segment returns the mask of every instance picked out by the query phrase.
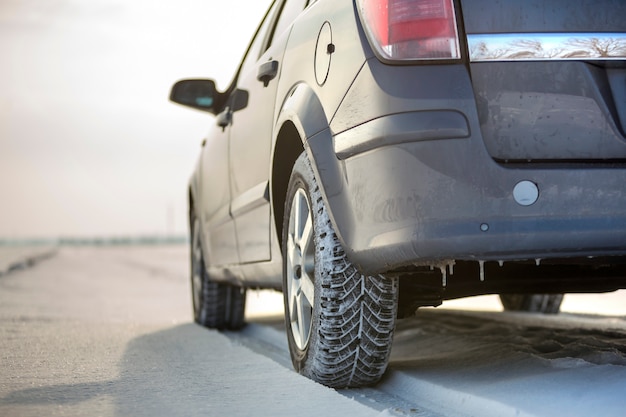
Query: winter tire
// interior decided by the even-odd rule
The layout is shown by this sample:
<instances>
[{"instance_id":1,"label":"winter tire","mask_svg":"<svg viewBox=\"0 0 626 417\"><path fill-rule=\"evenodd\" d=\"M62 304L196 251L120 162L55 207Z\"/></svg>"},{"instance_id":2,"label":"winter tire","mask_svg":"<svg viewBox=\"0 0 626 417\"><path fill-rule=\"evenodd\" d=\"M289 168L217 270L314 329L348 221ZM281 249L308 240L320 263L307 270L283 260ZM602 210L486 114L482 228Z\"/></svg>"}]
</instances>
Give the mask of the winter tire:
<instances>
[{"instance_id":1,"label":"winter tire","mask_svg":"<svg viewBox=\"0 0 626 417\"><path fill-rule=\"evenodd\" d=\"M224 330L237 330L244 326L244 317L246 293L245 288L212 281L206 270L200 236L200 222L195 216L192 220L193 226L191 240L191 285L194 321L199 324L208 328Z\"/></svg>"},{"instance_id":2,"label":"winter tire","mask_svg":"<svg viewBox=\"0 0 626 417\"><path fill-rule=\"evenodd\" d=\"M539 313L548 314L558 314L563 298L563 294L501 294L500 299L503 306L506 311L518 311Z\"/></svg>"},{"instance_id":3,"label":"winter tire","mask_svg":"<svg viewBox=\"0 0 626 417\"><path fill-rule=\"evenodd\" d=\"M290 179L285 206L285 215L283 225L283 274L286 326L289 348L294 367L299 373L325 385L336 388L357 387L376 383L382 376L388 363L397 311L398 284L396 279L361 274L347 258L332 226L309 160L303 152L295 163Z\"/></svg>"}]
</instances>

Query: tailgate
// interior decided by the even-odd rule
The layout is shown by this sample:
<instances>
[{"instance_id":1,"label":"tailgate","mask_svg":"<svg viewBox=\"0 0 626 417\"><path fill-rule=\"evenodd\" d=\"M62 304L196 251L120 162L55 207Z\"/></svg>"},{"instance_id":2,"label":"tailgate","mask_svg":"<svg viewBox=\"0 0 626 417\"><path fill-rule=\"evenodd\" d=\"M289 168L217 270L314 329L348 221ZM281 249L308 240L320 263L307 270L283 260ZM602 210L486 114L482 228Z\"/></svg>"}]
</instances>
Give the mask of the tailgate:
<instances>
[{"instance_id":1,"label":"tailgate","mask_svg":"<svg viewBox=\"0 0 626 417\"><path fill-rule=\"evenodd\" d=\"M626 161L626 140L624 135L626 124L626 1L597 0L592 2L584 0L461 0L462 12L470 56L470 67L484 141L489 152L494 159L505 162Z\"/></svg>"}]
</instances>

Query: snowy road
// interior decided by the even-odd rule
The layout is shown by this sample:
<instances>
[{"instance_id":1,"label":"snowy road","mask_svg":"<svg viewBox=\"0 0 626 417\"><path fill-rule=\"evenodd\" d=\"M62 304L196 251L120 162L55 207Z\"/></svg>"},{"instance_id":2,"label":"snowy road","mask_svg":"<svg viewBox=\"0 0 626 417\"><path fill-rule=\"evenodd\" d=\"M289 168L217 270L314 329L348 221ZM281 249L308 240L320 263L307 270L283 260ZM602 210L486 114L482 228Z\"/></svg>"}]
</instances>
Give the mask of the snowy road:
<instances>
[{"instance_id":1,"label":"snowy road","mask_svg":"<svg viewBox=\"0 0 626 417\"><path fill-rule=\"evenodd\" d=\"M603 318L566 314L555 317L496 312L483 312L425 309L413 318L400 321L396 331L390 367L383 381L374 389L338 391L345 395L379 410L388 410L392 415L501 417L512 416L623 416L626 406L626 317ZM231 339L241 341L244 345L289 367L288 351L282 340L282 321L278 318L258 324L252 324L240 334L227 334Z\"/></svg>"},{"instance_id":2,"label":"snowy road","mask_svg":"<svg viewBox=\"0 0 626 417\"><path fill-rule=\"evenodd\" d=\"M626 316L600 317L566 314L556 317L439 309L422 309L416 317L398 322L390 367L382 383L373 389L333 391L300 377L291 370L280 312L280 298L250 295L248 314L252 323L239 333L217 333L191 324L187 276L187 250L181 247L125 248L62 248L56 256L26 269L14 271L0 278L0 416L37 416L41 415L166 416L390 416L623 416L626 408ZM621 295L612 294L605 299L617 304ZM268 309L260 303L268 298L274 304ZM274 313L267 316L259 315L266 310Z\"/></svg>"}]
</instances>

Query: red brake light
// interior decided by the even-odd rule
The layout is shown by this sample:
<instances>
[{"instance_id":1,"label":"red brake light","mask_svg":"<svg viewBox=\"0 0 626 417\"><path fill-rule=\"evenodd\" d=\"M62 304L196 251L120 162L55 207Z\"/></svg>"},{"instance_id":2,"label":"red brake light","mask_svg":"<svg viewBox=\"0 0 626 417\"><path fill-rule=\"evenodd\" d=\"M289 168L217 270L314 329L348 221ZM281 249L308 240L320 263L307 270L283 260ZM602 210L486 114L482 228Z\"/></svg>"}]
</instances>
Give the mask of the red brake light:
<instances>
[{"instance_id":1,"label":"red brake light","mask_svg":"<svg viewBox=\"0 0 626 417\"><path fill-rule=\"evenodd\" d=\"M373 45L384 58L392 60L455 59L461 58L454 6L451 0L357 0L364 26Z\"/></svg>"}]
</instances>

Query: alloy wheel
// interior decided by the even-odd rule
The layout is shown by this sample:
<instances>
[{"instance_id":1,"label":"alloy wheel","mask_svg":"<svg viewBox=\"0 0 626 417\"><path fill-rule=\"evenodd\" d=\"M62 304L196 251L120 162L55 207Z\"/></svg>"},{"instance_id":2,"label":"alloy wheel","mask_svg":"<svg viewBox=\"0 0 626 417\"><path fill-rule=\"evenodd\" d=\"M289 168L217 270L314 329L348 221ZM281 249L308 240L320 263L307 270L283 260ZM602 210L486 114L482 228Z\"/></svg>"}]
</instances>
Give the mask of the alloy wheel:
<instances>
[{"instance_id":1,"label":"alloy wheel","mask_svg":"<svg viewBox=\"0 0 626 417\"><path fill-rule=\"evenodd\" d=\"M199 220L195 219L194 223L192 241L192 293L194 313L197 317L201 307L203 270L201 246L200 243L200 229L199 231L200 224Z\"/></svg>"},{"instance_id":2,"label":"alloy wheel","mask_svg":"<svg viewBox=\"0 0 626 417\"><path fill-rule=\"evenodd\" d=\"M315 290L314 286L315 266L315 248L313 224L313 218L307 196L303 189L299 188L295 194L291 206L287 239L287 294L289 318L295 343L300 350L304 350L308 343L311 332Z\"/></svg>"}]
</instances>

